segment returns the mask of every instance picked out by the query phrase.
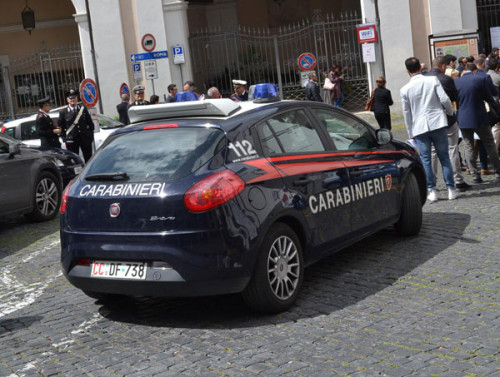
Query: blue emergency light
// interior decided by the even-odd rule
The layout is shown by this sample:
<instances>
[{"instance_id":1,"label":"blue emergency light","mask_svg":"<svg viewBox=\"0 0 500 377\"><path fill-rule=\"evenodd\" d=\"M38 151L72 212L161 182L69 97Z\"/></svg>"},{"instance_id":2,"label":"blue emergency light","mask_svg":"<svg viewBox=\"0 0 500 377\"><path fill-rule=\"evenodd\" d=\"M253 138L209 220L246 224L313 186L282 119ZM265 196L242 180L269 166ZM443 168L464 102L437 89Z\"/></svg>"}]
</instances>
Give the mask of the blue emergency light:
<instances>
[{"instance_id":1,"label":"blue emergency light","mask_svg":"<svg viewBox=\"0 0 500 377\"><path fill-rule=\"evenodd\" d=\"M275 102L280 101L279 91L276 85L271 83L263 83L261 84L257 84L250 87L249 92L249 99L253 99L253 103L258 103Z\"/></svg>"},{"instance_id":2,"label":"blue emergency light","mask_svg":"<svg viewBox=\"0 0 500 377\"><path fill-rule=\"evenodd\" d=\"M175 94L175 102L198 101L198 98L194 92L186 91L183 92L179 92Z\"/></svg>"}]
</instances>

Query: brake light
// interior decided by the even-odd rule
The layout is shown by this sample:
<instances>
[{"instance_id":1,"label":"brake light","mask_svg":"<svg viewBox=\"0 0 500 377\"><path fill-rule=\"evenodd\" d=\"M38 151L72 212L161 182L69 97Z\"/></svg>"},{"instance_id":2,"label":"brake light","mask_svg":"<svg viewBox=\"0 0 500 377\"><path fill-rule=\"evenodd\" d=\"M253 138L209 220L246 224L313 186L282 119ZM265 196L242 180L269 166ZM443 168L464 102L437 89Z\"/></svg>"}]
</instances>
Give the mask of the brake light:
<instances>
[{"instance_id":1,"label":"brake light","mask_svg":"<svg viewBox=\"0 0 500 377\"><path fill-rule=\"evenodd\" d=\"M155 125L149 125L144 127L144 130L159 129L172 128L176 128L179 126L176 124L157 124Z\"/></svg>"},{"instance_id":2,"label":"brake light","mask_svg":"<svg viewBox=\"0 0 500 377\"><path fill-rule=\"evenodd\" d=\"M238 195L244 188L245 184L241 178L231 171L225 170L209 176L194 185L188 190L184 196L184 202L187 209L193 212L200 212L212 209L228 201Z\"/></svg>"},{"instance_id":3,"label":"brake light","mask_svg":"<svg viewBox=\"0 0 500 377\"><path fill-rule=\"evenodd\" d=\"M0 133L4 133L6 129L5 125L4 127L3 125L0 130Z\"/></svg>"},{"instance_id":4,"label":"brake light","mask_svg":"<svg viewBox=\"0 0 500 377\"><path fill-rule=\"evenodd\" d=\"M69 191L71 186L73 182L73 180L69 182L64 191L62 196L60 209L60 213L63 214L65 213L69 196Z\"/></svg>"}]
</instances>

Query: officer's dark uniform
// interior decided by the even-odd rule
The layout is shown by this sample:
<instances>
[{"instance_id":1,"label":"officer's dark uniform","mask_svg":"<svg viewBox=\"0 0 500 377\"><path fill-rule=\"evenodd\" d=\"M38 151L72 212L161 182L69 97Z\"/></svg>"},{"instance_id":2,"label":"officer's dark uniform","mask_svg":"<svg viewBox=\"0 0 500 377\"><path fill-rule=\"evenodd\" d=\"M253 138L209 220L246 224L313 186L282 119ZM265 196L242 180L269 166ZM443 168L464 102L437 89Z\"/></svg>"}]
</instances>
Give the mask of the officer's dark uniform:
<instances>
[{"instance_id":1,"label":"officer's dark uniform","mask_svg":"<svg viewBox=\"0 0 500 377\"><path fill-rule=\"evenodd\" d=\"M72 108L69 105L59 112L59 116L58 125L62 128L67 149L79 155L79 149L81 148L85 163L92 157L92 145L94 138L94 125L90 115L86 107L82 105L77 105L76 108ZM83 112L76 125L68 134L68 132L79 113L83 106ZM67 98L75 98L78 93L74 90L70 90L68 93Z\"/></svg>"},{"instance_id":2,"label":"officer's dark uniform","mask_svg":"<svg viewBox=\"0 0 500 377\"><path fill-rule=\"evenodd\" d=\"M60 148L61 146L59 139L59 135L55 134L54 131L55 127L51 117L46 113L40 109L37 116L36 121L36 126L38 135L40 138L42 147L53 147ZM50 98L47 97L38 101L40 108L45 104L50 102Z\"/></svg>"},{"instance_id":3,"label":"officer's dark uniform","mask_svg":"<svg viewBox=\"0 0 500 377\"><path fill-rule=\"evenodd\" d=\"M244 101L248 101L249 96L248 91L244 90L246 91L242 94L233 93L230 97L231 100L236 101L240 101L238 102ZM244 86L248 83L246 81L242 80L232 80L233 86Z\"/></svg>"},{"instance_id":4,"label":"officer's dark uniform","mask_svg":"<svg viewBox=\"0 0 500 377\"><path fill-rule=\"evenodd\" d=\"M148 101L143 99L142 102L136 99L128 105L130 106L128 107L135 106L148 105L151 103ZM142 92L143 96L144 95L145 87L142 85L138 85L134 87L133 90L134 96L136 93L137 92Z\"/></svg>"}]
</instances>

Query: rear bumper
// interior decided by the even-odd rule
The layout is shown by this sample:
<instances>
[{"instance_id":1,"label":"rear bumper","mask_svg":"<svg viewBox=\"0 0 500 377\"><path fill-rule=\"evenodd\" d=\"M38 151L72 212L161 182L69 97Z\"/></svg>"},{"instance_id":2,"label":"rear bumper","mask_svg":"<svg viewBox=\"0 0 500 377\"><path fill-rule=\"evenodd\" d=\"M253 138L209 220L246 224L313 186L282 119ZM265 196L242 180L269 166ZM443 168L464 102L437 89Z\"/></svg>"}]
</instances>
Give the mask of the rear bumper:
<instances>
[{"instance_id":1,"label":"rear bumper","mask_svg":"<svg viewBox=\"0 0 500 377\"><path fill-rule=\"evenodd\" d=\"M140 235L136 234L108 235L99 234L95 235L67 232L63 230L61 234L61 262L63 272L70 283L82 290L103 293L162 297L181 297L214 295L234 293L242 291L249 281L255 261L255 252L246 248L239 237L226 238L218 232L212 232L160 235ZM130 261L147 263L145 280L137 280L91 277L91 267L88 263L96 260L124 262ZM78 262L86 258L87 264Z\"/></svg>"}]
</instances>

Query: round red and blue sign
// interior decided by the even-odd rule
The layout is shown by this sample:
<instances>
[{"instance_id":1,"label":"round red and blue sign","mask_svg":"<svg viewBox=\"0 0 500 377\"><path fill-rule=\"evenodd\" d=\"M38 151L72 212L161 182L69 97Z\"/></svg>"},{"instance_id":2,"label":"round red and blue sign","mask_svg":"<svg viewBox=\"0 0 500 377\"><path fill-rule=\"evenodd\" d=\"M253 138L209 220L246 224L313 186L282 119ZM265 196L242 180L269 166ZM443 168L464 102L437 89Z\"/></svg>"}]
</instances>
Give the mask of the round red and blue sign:
<instances>
[{"instance_id":1,"label":"round red and blue sign","mask_svg":"<svg viewBox=\"0 0 500 377\"><path fill-rule=\"evenodd\" d=\"M96 83L90 78L86 78L81 82L80 87L80 98L84 104L88 107L94 107L98 100L98 92Z\"/></svg>"},{"instance_id":2,"label":"round red and blue sign","mask_svg":"<svg viewBox=\"0 0 500 377\"><path fill-rule=\"evenodd\" d=\"M304 71L308 71L313 70L316 66L316 61L317 63L315 56L311 53L307 52L300 55L298 61L299 68Z\"/></svg>"},{"instance_id":3,"label":"round red and blue sign","mask_svg":"<svg viewBox=\"0 0 500 377\"><path fill-rule=\"evenodd\" d=\"M127 101L131 100L130 99L130 90L127 84L126 83L122 83L120 87L120 99L123 94L127 95Z\"/></svg>"}]
</instances>

